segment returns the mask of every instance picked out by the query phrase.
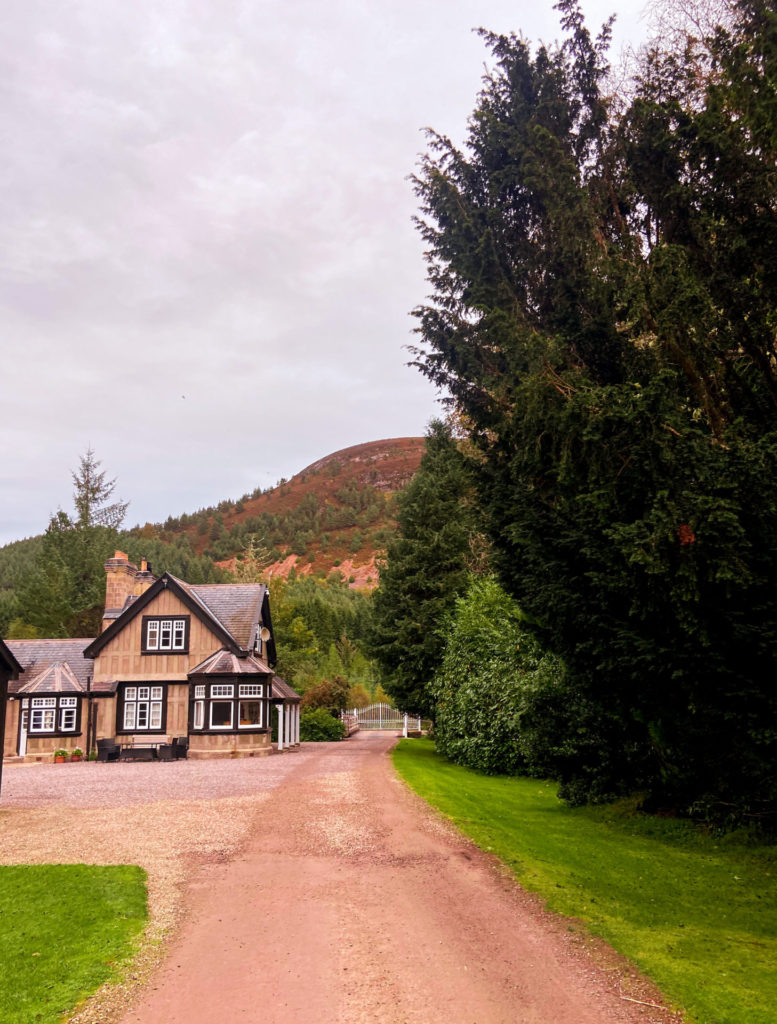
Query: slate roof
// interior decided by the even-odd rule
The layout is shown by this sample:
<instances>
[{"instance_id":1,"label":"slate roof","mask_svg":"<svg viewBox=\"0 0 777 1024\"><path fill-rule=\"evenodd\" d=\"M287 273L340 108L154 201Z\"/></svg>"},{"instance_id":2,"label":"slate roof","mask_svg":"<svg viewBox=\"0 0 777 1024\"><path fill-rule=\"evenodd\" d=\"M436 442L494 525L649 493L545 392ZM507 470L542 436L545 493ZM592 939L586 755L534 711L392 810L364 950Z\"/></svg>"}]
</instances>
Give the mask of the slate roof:
<instances>
[{"instance_id":1,"label":"slate roof","mask_svg":"<svg viewBox=\"0 0 777 1024\"><path fill-rule=\"evenodd\" d=\"M269 676L273 673L265 661L254 656L240 658L225 649L221 649L190 670L188 675L257 675Z\"/></svg>"},{"instance_id":2,"label":"slate roof","mask_svg":"<svg viewBox=\"0 0 777 1024\"><path fill-rule=\"evenodd\" d=\"M259 622L262 604L267 589L264 584L215 584L191 585L174 577L179 585L187 591L234 639L241 648L248 649L253 645L253 628Z\"/></svg>"},{"instance_id":3,"label":"slate roof","mask_svg":"<svg viewBox=\"0 0 777 1024\"><path fill-rule=\"evenodd\" d=\"M265 584L215 584L191 585L165 572L141 595L126 603L120 614L107 624L100 636L90 643L85 652L90 658L95 658L134 617L153 602L168 585L179 598L217 637L222 646L238 656L248 655L253 647L260 626L270 631L270 636L262 643L267 663L274 665L276 656L268 606L264 607L270 592ZM261 620L264 609L267 621Z\"/></svg>"},{"instance_id":4,"label":"slate roof","mask_svg":"<svg viewBox=\"0 0 777 1024\"><path fill-rule=\"evenodd\" d=\"M18 679L9 683L9 694L33 691L40 693L47 692L86 692L88 678L93 670L93 662L83 656L84 649L91 643L92 639L10 640L6 644L23 669ZM100 692L99 687L95 686L92 692Z\"/></svg>"},{"instance_id":5,"label":"slate roof","mask_svg":"<svg viewBox=\"0 0 777 1024\"><path fill-rule=\"evenodd\" d=\"M301 701L301 696L282 679L275 674L272 678L272 699L277 699L282 698L286 701L293 703Z\"/></svg>"}]
</instances>

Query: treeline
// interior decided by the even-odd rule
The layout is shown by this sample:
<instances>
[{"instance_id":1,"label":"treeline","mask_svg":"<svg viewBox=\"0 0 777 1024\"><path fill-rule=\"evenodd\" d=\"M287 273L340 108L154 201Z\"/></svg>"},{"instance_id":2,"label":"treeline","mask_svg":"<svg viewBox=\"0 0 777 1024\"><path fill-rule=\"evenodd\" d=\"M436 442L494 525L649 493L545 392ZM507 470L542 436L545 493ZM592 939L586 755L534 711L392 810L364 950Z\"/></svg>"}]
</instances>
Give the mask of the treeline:
<instances>
[{"instance_id":1,"label":"treeline","mask_svg":"<svg viewBox=\"0 0 777 1024\"><path fill-rule=\"evenodd\" d=\"M204 555L215 561L223 561L244 550L250 538L267 551L273 562L290 553L305 557L313 549L327 552L334 544L356 554L364 547L384 548L392 532L383 524L393 515L393 497L367 483L347 479L334 492L335 503L310 492L306 493L295 506L279 511L264 511L245 516L247 503L263 498L284 497L288 482L282 479L276 487L265 490L259 488L235 501L225 500L214 506L168 519L154 531L163 540L173 541L178 534L189 533L205 540ZM342 464L335 462L322 471L335 478L342 472ZM227 523L236 516L241 516L240 520Z\"/></svg>"},{"instance_id":2,"label":"treeline","mask_svg":"<svg viewBox=\"0 0 777 1024\"><path fill-rule=\"evenodd\" d=\"M777 121L777 15L768 3L743 0L727 8L731 22L669 51L650 47L617 102L607 93L609 27L592 39L574 0L561 0L564 42L533 52L522 37L483 34L494 56L462 151L435 133L415 180L434 297L417 312L421 341L416 365L449 393L463 439L442 467L427 461L424 473L440 473L444 499L456 449L471 481L454 521L440 518L446 506L434 505L424 526L422 508L406 498L376 600L374 647L399 702L434 710L439 742L452 756L492 771L525 770L553 775L572 803L640 792L645 805L774 824L777 805L777 512L777 177ZM488 538L491 581L473 580L469 566L481 532ZM469 546L459 527L471 515ZM392 629L407 647L392 648Z\"/></svg>"}]
</instances>

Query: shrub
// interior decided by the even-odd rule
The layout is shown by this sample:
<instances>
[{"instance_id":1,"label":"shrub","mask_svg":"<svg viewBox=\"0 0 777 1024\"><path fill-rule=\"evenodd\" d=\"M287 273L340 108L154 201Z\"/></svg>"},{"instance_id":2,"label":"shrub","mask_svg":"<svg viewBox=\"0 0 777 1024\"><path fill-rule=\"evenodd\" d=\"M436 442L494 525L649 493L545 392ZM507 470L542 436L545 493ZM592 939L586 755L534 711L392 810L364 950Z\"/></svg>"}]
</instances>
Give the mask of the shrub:
<instances>
[{"instance_id":1,"label":"shrub","mask_svg":"<svg viewBox=\"0 0 777 1024\"><path fill-rule=\"evenodd\" d=\"M300 717L300 738L302 742L333 741L339 741L345 737L345 726L339 719L335 718L324 708L318 708L313 710L303 712Z\"/></svg>"}]
</instances>

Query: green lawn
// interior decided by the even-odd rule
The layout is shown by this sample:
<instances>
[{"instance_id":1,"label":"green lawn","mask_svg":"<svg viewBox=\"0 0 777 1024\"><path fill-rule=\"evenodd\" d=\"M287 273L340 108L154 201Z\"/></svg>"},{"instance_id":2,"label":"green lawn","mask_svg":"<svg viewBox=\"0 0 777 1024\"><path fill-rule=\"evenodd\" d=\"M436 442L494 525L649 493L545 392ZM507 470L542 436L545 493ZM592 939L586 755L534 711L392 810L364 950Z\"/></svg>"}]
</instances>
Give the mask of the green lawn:
<instances>
[{"instance_id":1,"label":"green lawn","mask_svg":"<svg viewBox=\"0 0 777 1024\"><path fill-rule=\"evenodd\" d=\"M435 753L431 740L402 740L393 754L396 769L412 788L447 816L482 848L493 852L511 867L522 884L543 897L551 909L583 920L590 930L633 961L658 984L667 997L700 1024L774 1024L777 1019L777 848L750 845L734 836L715 838L701 835L688 823L630 813L621 807L570 809L555 797L555 784L524 778L484 776L454 765Z\"/></svg>"},{"instance_id":2,"label":"green lawn","mask_svg":"<svg viewBox=\"0 0 777 1024\"><path fill-rule=\"evenodd\" d=\"M141 868L129 866L44 865L0 867L0 1021L4 1024L55 1024L81 1000L118 972L133 950L133 940L146 922L146 874Z\"/></svg>"}]
</instances>

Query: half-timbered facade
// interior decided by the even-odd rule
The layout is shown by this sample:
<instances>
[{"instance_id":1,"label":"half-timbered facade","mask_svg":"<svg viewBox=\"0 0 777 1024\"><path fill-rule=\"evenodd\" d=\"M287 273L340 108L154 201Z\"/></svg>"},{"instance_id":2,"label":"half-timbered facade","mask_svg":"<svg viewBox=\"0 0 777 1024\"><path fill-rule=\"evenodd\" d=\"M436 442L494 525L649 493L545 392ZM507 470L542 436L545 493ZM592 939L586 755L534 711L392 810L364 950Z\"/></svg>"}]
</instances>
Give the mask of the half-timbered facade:
<instances>
[{"instance_id":1,"label":"half-timbered facade","mask_svg":"<svg viewBox=\"0 0 777 1024\"><path fill-rule=\"evenodd\" d=\"M299 742L299 696L273 673L276 657L267 587L262 584L190 585L166 572L156 579L145 561L137 568L119 551L106 564L106 605L101 636L91 640L9 640L9 646L23 670L10 689L12 697L4 753L29 758L43 757L58 748L92 749L97 739L110 738L123 745L163 744L187 736L190 757L255 756L270 753L274 715L279 727L279 749Z\"/></svg>"}]
</instances>

